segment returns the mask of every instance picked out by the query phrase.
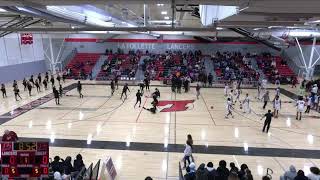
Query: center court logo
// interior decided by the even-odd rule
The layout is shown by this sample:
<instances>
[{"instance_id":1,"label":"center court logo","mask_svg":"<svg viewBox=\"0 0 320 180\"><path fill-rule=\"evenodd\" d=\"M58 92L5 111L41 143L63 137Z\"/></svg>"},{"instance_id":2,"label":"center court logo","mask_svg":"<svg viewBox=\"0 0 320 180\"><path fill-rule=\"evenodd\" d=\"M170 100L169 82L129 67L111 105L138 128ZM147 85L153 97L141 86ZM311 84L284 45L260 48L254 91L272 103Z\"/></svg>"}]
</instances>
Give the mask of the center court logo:
<instances>
[{"instance_id":1,"label":"center court logo","mask_svg":"<svg viewBox=\"0 0 320 180\"><path fill-rule=\"evenodd\" d=\"M161 109L160 112L170 112L181 111L185 111L189 109L194 106L193 105L194 100L179 100L173 101L169 100L165 101L167 100L163 101L159 101L158 107Z\"/></svg>"}]
</instances>

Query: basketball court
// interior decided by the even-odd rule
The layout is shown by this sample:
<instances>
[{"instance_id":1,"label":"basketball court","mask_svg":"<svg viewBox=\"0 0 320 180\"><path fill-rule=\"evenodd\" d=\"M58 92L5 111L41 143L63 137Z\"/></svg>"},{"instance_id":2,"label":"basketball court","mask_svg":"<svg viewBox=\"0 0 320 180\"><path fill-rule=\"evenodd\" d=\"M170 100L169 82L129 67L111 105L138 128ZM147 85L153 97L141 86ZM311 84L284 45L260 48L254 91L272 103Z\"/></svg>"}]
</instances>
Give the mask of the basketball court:
<instances>
[{"instance_id":1,"label":"basketball court","mask_svg":"<svg viewBox=\"0 0 320 180\"><path fill-rule=\"evenodd\" d=\"M275 178L281 175L292 164L307 171L312 166L319 166L320 161L318 157L320 129L319 115L313 111L307 115L303 114L302 122L295 120L296 107L294 99L283 94L279 95L282 101L282 108L278 119L273 119L269 133L262 133L262 126L264 121L259 120L267 110L272 108L272 103L268 104L266 110L262 109L263 102L256 99L257 89L243 89L240 99L244 99L245 92L250 94L252 112L248 114L239 108L239 102L235 104L234 118L225 119L226 107L225 109L226 99L222 88L202 88L199 100L196 99L194 86L189 93L172 93L171 88L155 84L150 88L150 92L145 92L143 97L141 106L150 107L152 98L148 98L156 87L161 91L160 103L157 114L153 114L137 106L134 108L138 86L130 86L130 91L125 101L120 100L122 86L111 96L110 86L93 81L83 81L83 90L84 98L80 99L74 85L76 81L70 80L63 84L65 94L60 100L61 105L56 105L50 94L50 90L41 93L31 98L27 98L27 92L22 93L24 100L15 104L12 93L6 100L1 103L1 130L14 130L23 139L27 140L50 141L50 157L57 155L65 156L70 155L74 157L79 153L85 154L84 161L88 164L108 156L112 157L118 174L117 179L141 179L150 175L156 179L178 179L178 165L183 157L183 152L187 134L192 134L195 146L193 154L196 164L205 163L212 161L216 168L219 161L223 159L229 162L234 161L238 166L246 162L252 171L255 178L265 175L268 168L272 169ZM274 96L275 90L269 88L271 100ZM290 89L285 87L282 92Z\"/></svg>"}]
</instances>

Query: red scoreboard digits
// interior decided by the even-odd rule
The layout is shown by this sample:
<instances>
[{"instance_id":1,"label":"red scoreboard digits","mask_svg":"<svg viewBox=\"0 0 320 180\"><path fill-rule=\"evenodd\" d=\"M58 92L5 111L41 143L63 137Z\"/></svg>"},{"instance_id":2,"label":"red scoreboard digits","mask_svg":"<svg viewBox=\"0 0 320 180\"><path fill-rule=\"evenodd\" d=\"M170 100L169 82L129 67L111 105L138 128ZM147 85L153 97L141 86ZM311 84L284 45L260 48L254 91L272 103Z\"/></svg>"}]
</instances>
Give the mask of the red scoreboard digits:
<instances>
[{"instance_id":1,"label":"red scoreboard digits","mask_svg":"<svg viewBox=\"0 0 320 180\"><path fill-rule=\"evenodd\" d=\"M49 167L49 142L1 142L1 150L2 172L2 177L10 178L19 177L25 178L40 177L48 177Z\"/></svg>"}]
</instances>

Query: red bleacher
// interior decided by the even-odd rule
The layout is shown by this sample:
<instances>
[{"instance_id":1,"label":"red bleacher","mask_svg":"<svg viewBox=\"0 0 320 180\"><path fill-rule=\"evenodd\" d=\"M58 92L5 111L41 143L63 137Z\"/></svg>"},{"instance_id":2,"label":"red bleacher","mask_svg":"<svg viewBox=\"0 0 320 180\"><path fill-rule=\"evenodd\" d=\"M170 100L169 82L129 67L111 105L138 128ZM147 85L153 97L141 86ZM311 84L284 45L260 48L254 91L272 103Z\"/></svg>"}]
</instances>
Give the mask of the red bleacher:
<instances>
[{"instance_id":1,"label":"red bleacher","mask_svg":"<svg viewBox=\"0 0 320 180\"><path fill-rule=\"evenodd\" d=\"M282 65L281 62L282 58L279 56L275 56L274 58L276 62L276 68L278 69L278 73L282 76L289 76L291 77L296 75L294 73L288 65Z\"/></svg>"},{"instance_id":2,"label":"red bleacher","mask_svg":"<svg viewBox=\"0 0 320 180\"><path fill-rule=\"evenodd\" d=\"M99 53L77 53L74 57L69 63L66 67L68 69L70 68L74 77L77 77L82 68L87 76L91 71L95 65L99 58L101 54Z\"/></svg>"}]
</instances>

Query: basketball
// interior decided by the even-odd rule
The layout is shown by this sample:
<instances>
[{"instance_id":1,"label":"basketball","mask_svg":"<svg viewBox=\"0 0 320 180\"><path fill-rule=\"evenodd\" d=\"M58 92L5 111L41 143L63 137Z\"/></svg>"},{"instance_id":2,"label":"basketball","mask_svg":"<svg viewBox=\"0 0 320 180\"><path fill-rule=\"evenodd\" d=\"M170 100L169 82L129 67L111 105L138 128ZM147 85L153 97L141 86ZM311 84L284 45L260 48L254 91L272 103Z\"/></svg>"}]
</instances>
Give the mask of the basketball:
<instances>
[{"instance_id":1,"label":"basketball","mask_svg":"<svg viewBox=\"0 0 320 180\"><path fill-rule=\"evenodd\" d=\"M213 106L211 106L211 109L213 109Z\"/></svg>"}]
</instances>

